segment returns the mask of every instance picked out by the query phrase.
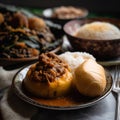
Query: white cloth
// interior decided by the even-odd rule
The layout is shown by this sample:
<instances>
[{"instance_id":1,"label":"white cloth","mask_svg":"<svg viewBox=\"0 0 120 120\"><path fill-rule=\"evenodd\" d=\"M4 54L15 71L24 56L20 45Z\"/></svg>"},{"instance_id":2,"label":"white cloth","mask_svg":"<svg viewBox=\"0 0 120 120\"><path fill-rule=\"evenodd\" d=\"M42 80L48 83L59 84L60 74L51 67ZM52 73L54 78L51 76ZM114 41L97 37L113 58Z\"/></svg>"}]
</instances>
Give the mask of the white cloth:
<instances>
[{"instance_id":1,"label":"white cloth","mask_svg":"<svg viewBox=\"0 0 120 120\"><path fill-rule=\"evenodd\" d=\"M0 66L0 89L4 88L11 85L12 81L12 80L14 76L18 71L20 69L10 70L4 70L3 67Z\"/></svg>"},{"instance_id":2,"label":"white cloth","mask_svg":"<svg viewBox=\"0 0 120 120\"><path fill-rule=\"evenodd\" d=\"M14 93L7 90L4 95L0 102L0 109L3 119L4 120L30 120L31 116L35 113L36 113L37 108L36 108L33 106L29 104L27 104L16 96L17 95L13 94ZM9 70L4 70L1 66L0 68L0 89L10 86L11 86L12 80L14 76L19 70L20 68L19 69Z\"/></svg>"},{"instance_id":3,"label":"white cloth","mask_svg":"<svg viewBox=\"0 0 120 120\"><path fill-rule=\"evenodd\" d=\"M4 120L31 120L31 117L35 114L37 113L38 109L38 108L31 105L23 101L16 96L13 92L14 91L8 90L10 91L6 91L2 99L1 100L0 105L0 109L3 119Z\"/></svg>"}]
</instances>

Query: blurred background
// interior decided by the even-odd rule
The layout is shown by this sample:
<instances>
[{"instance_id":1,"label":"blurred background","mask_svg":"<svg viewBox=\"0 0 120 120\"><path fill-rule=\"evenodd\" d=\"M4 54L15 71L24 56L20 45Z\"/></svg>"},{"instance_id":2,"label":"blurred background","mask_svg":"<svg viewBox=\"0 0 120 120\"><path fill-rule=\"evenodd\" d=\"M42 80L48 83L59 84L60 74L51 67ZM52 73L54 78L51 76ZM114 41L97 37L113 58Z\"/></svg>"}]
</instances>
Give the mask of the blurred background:
<instances>
[{"instance_id":1,"label":"blurred background","mask_svg":"<svg viewBox=\"0 0 120 120\"><path fill-rule=\"evenodd\" d=\"M102 13L107 14L111 14L117 17L120 17L120 0L0 0L1 3L14 5L24 7L37 8L42 9L50 7L65 5L69 5L80 6L85 7L92 13L97 13L104 14Z\"/></svg>"}]
</instances>

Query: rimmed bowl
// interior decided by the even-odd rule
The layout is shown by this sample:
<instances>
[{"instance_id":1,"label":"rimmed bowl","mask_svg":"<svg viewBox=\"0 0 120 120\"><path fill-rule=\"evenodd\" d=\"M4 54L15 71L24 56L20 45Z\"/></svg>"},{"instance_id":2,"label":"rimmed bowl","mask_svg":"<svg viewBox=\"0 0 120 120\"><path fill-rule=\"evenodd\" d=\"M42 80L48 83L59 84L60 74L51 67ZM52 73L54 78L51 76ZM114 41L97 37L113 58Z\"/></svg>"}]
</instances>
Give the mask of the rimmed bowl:
<instances>
[{"instance_id":1,"label":"rimmed bowl","mask_svg":"<svg viewBox=\"0 0 120 120\"><path fill-rule=\"evenodd\" d=\"M114 59L120 57L120 39L114 39L102 40L88 39L84 39L79 37L79 38L74 36L73 33L75 33L76 29L77 31L79 27L87 23L95 22L96 21L107 22L112 24L118 27L119 29L120 27L120 21L119 19L111 18L88 18L90 19L82 20L72 20L66 23L63 28L65 33L66 34L69 41L72 46L74 51L78 51L87 52L91 54L99 60L105 60Z\"/></svg>"},{"instance_id":2,"label":"rimmed bowl","mask_svg":"<svg viewBox=\"0 0 120 120\"><path fill-rule=\"evenodd\" d=\"M77 7L73 6L74 8L78 8L84 13L82 15L74 18L67 19L65 18L66 19L61 19L56 17L52 17L53 14L55 9L59 8L61 7L48 8L42 11L44 12L42 13L44 18L52 21L53 22L62 26L64 26L65 23L71 20L76 19L83 19L87 17L89 12L88 11L86 8L81 7Z\"/></svg>"},{"instance_id":3,"label":"rimmed bowl","mask_svg":"<svg viewBox=\"0 0 120 120\"><path fill-rule=\"evenodd\" d=\"M0 58L0 66L1 66L5 69L7 70L19 68L25 65L34 63L38 61L39 55L38 55L36 56L35 56L27 58ZM46 51L48 50L45 51L47 52L51 52L55 53L59 52L60 48L61 50L61 45L63 44L61 44L55 48L51 50Z\"/></svg>"}]
</instances>

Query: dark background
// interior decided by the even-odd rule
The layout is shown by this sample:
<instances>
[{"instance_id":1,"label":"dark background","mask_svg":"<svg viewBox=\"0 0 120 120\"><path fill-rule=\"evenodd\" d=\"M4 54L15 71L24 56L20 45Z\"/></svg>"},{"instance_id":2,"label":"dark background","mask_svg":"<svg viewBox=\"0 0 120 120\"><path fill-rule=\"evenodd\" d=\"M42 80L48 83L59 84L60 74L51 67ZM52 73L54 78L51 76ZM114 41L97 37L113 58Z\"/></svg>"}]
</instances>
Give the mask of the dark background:
<instances>
[{"instance_id":1,"label":"dark background","mask_svg":"<svg viewBox=\"0 0 120 120\"><path fill-rule=\"evenodd\" d=\"M24 7L28 6L27 7L45 8L57 6L66 5L72 5L86 7L88 10L89 8L89 11L93 12L97 12L112 13L116 13L114 14L118 13L119 15L120 11L120 0L0 0L1 3L15 5Z\"/></svg>"}]
</instances>

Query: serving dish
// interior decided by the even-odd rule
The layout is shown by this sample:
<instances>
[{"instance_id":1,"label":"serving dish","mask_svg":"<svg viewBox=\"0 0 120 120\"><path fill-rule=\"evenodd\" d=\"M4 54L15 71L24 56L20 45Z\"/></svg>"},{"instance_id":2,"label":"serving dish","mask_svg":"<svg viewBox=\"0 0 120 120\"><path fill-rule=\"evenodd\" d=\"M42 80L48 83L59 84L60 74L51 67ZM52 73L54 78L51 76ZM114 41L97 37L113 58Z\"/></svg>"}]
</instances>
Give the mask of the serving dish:
<instances>
[{"instance_id":1,"label":"serving dish","mask_svg":"<svg viewBox=\"0 0 120 120\"><path fill-rule=\"evenodd\" d=\"M54 52L55 52L59 51L62 45L62 39L55 34L53 33L55 32L51 31L49 27L43 19L38 17L27 11L16 8L18 7L0 4L0 15L1 19L0 28L0 66L6 67L7 69L7 66L13 66L24 65L32 62L37 61L38 57L40 53L49 51ZM54 28L55 30L58 28Z\"/></svg>"},{"instance_id":2,"label":"serving dish","mask_svg":"<svg viewBox=\"0 0 120 120\"><path fill-rule=\"evenodd\" d=\"M26 75L27 71L28 71L30 66L27 66L23 68L14 76L12 83L12 88L16 95L21 99L26 102L38 107L43 108L55 110L73 110L83 108L94 105L95 104L104 98L111 92L113 81L111 76L109 72L106 70L107 83L106 88L104 92L101 96L93 98L86 97L81 95L76 91L72 91L70 95L54 99L50 99L36 98L32 96L28 93L26 92L22 86L22 82Z\"/></svg>"},{"instance_id":3,"label":"serving dish","mask_svg":"<svg viewBox=\"0 0 120 120\"><path fill-rule=\"evenodd\" d=\"M82 20L74 20L70 21L64 25L64 29L63 27L65 34L66 34L69 41L75 52L76 51L82 51L87 52L93 55L96 59L100 61L104 61L112 59L118 59L116 58L120 57L120 39L112 39L102 40L88 39L80 38L73 36L73 33L81 27L79 26L81 26L87 23L96 22L94 21L106 22L110 23L118 27L119 29L120 27L120 23L119 19L109 18L88 18L90 19Z\"/></svg>"},{"instance_id":4,"label":"serving dish","mask_svg":"<svg viewBox=\"0 0 120 120\"><path fill-rule=\"evenodd\" d=\"M50 20L53 22L62 26L67 22L74 19L83 19L87 17L89 13L87 9L82 7L77 7L73 6L71 7L77 8L83 11L83 15L73 18L70 18L66 19L68 18L62 19L54 17L52 17L54 10L61 7L60 5L60 7L48 8L42 11L44 12L42 14L45 19ZM64 7L66 7L65 5Z\"/></svg>"},{"instance_id":5,"label":"serving dish","mask_svg":"<svg viewBox=\"0 0 120 120\"><path fill-rule=\"evenodd\" d=\"M25 65L34 63L34 62L38 61L38 57L40 56L34 56L36 57L24 58L0 58L0 66L1 66L5 69L9 69L7 70L12 69L13 69L21 67ZM55 53L59 52L61 49L61 43L60 45L54 48L55 49L50 48L46 50L46 52L49 51Z\"/></svg>"}]
</instances>

